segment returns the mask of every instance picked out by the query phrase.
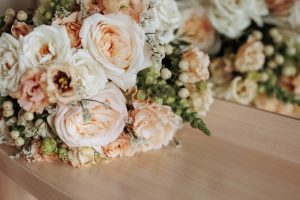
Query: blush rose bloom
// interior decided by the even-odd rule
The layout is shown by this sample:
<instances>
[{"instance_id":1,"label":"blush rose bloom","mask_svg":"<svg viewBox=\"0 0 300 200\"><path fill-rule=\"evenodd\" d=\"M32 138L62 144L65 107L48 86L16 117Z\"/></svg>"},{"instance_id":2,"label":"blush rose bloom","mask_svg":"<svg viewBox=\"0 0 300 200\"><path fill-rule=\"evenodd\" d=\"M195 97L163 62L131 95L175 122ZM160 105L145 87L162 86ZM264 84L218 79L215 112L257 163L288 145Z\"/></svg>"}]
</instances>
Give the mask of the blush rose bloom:
<instances>
[{"instance_id":1,"label":"blush rose bloom","mask_svg":"<svg viewBox=\"0 0 300 200\"><path fill-rule=\"evenodd\" d=\"M264 46L262 42L253 40L248 40L245 44L240 47L236 55L235 64L235 69L240 72L244 73L245 72L253 71L257 71L261 69L263 66L265 62Z\"/></svg>"},{"instance_id":2,"label":"blush rose bloom","mask_svg":"<svg viewBox=\"0 0 300 200\"><path fill-rule=\"evenodd\" d=\"M131 139L129 135L125 133L122 133L119 137L118 139L104 147L103 150L103 155L104 157L113 158L127 156L133 156L138 150L138 146L131 143Z\"/></svg>"},{"instance_id":3,"label":"blush rose bloom","mask_svg":"<svg viewBox=\"0 0 300 200\"><path fill-rule=\"evenodd\" d=\"M11 28L11 32L14 37L18 39L21 36L25 36L31 32L32 31L32 27L28 25L24 22L17 22L13 24Z\"/></svg>"},{"instance_id":4,"label":"blush rose bloom","mask_svg":"<svg viewBox=\"0 0 300 200\"><path fill-rule=\"evenodd\" d=\"M19 42L12 36L6 33L3 33L0 38L0 94L3 96L7 95L11 92L17 91L19 80L25 70L22 66L21 68L19 64L18 66L18 56Z\"/></svg>"},{"instance_id":5,"label":"blush rose bloom","mask_svg":"<svg viewBox=\"0 0 300 200\"><path fill-rule=\"evenodd\" d=\"M186 72L189 76L189 79L185 82L188 83L195 83L206 80L209 78L209 72L208 67L210 63L210 60L208 55L201 51L197 48L190 48L189 50L185 52L182 56L182 60L186 61L189 63L189 67L186 71Z\"/></svg>"},{"instance_id":6,"label":"blush rose bloom","mask_svg":"<svg viewBox=\"0 0 300 200\"><path fill-rule=\"evenodd\" d=\"M65 26L67 32L70 40L70 44L72 48L81 48L81 40L79 36L80 28L81 30L81 25L78 21L78 12L75 12L70 15L70 16L63 18L57 18L54 22L53 20L52 25L61 25Z\"/></svg>"},{"instance_id":7,"label":"blush rose bloom","mask_svg":"<svg viewBox=\"0 0 300 200\"><path fill-rule=\"evenodd\" d=\"M118 85L121 89L126 90L136 85L136 81L137 73L142 70L150 66L150 63L144 54L145 38L145 34L140 26L128 16L120 13L113 13L107 15L95 14L84 20L80 34L83 48L89 50L90 54L102 65L108 78Z\"/></svg>"},{"instance_id":8,"label":"blush rose bloom","mask_svg":"<svg viewBox=\"0 0 300 200\"><path fill-rule=\"evenodd\" d=\"M45 74L45 70L42 68L36 68L28 70L22 77L21 77L18 90L19 91L9 94L13 97L18 99L19 104L24 110L32 112L43 113L45 107L49 105L49 103L46 89L47 87L47 83L43 81L43 77Z\"/></svg>"},{"instance_id":9,"label":"blush rose bloom","mask_svg":"<svg viewBox=\"0 0 300 200\"><path fill-rule=\"evenodd\" d=\"M33 30L33 31L24 37L20 37L20 64L22 67L29 68L39 67L44 64L51 64L55 62L63 63L69 59L72 53L70 45L70 41L65 26L53 26L41 25Z\"/></svg>"},{"instance_id":10,"label":"blush rose bloom","mask_svg":"<svg viewBox=\"0 0 300 200\"><path fill-rule=\"evenodd\" d=\"M55 128L58 135L62 141L70 147L91 147L98 151L103 147L116 140L120 136L124 129L128 114L126 106L126 100L122 92L113 84L109 83L106 88L93 97L84 108L89 110L91 117L90 119L84 120L83 115L83 110L81 106L75 107L71 107L61 104L58 105L58 111L54 119ZM100 102L107 104L109 107L102 104Z\"/></svg>"},{"instance_id":11,"label":"blush rose bloom","mask_svg":"<svg viewBox=\"0 0 300 200\"><path fill-rule=\"evenodd\" d=\"M170 107L154 103L152 104L137 102L133 102L134 110L130 112L130 116L134 122L132 126L136 136L144 140L140 147L140 151L146 152L147 151L160 149L164 146L168 145L175 135L177 131L182 125L182 120L179 116L175 115Z\"/></svg>"}]
</instances>

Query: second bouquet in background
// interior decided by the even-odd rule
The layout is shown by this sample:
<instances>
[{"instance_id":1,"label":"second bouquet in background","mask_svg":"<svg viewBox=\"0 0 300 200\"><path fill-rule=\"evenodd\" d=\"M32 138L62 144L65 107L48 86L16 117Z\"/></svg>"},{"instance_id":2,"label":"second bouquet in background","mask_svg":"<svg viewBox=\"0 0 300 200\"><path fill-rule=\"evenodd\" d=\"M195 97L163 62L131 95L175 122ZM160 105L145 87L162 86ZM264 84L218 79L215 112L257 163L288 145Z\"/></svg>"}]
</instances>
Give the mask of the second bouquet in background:
<instances>
[{"instance_id":1,"label":"second bouquet in background","mask_svg":"<svg viewBox=\"0 0 300 200\"><path fill-rule=\"evenodd\" d=\"M182 25L179 29L179 34L183 39L196 45L201 49L207 51L211 56L210 73L211 71L211 82L214 83L214 90L217 97L243 104L295 117L300 117L300 36L300 2L295 0L242 0L238 1L230 0L211 0L207 1L201 0L189 0L181 3L181 8L183 12Z\"/></svg>"},{"instance_id":2,"label":"second bouquet in background","mask_svg":"<svg viewBox=\"0 0 300 200\"><path fill-rule=\"evenodd\" d=\"M0 38L0 68L1 118L0 123L1 143L14 146L18 151L17 157L22 157L29 161L51 161L60 160L76 167L119 156L131 156L136 153L159 149L167 145L173 140L178 129L186 121L209 136L210 132L200 117L207 113L213 101L211 84L207 82L209 75L208 67L210 62L208 55L177 36L177 29L181 26L182 18L177 3L173 0L144 1L78 0L43 0L33 13L8 9L4 16L0 18L0 27L2 34Z\"/></svg>"}]
</instances>

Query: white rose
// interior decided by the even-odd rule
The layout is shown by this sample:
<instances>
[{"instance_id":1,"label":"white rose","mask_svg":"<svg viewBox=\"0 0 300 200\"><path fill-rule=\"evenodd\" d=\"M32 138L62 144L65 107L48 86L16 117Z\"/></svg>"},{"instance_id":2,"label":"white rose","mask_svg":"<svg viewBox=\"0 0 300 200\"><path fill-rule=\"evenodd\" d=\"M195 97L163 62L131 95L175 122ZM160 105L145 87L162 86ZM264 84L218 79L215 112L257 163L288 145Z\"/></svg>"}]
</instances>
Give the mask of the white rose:
<instances>
[{"instance_id":1,"label":"white rose","mask_svg":"<svg viewBox=\"0 0 300 200\"><path fill-rule=\"evenodd\" d=\"M88 101L87 105L84 105L84 109L90 113L90 118L84 120L84 114L82 106L75 107L71 107L64 105L58 105L58 111L54 119L55 128L58 135L69 147L92 147L99 151L103 147L116 140L120 135L123 132L128 114L126 106L126 99L120 90L114 85L110 83L106 88Z\"/></svg>"},{"instance_id":2,"label":"white rose","mask_svg":"<svg viewBox=\"0 0 300 200\"><path fill-rule=\"evenodd\" d=\"M174 39L175 38L174 33L175 29L177 29L180 25L181 14L180 13L177 4L174 0L158 0L156 8L157 12L157 16L160 26L159 24L159 29L165 32L160 38L162 44L163 43L168 43Z\"/></svg>"},{"instance_id":3,"label":"white rose","mask_svg":"<svg viewBox=\"0 0 300 200\"><path fill-rule=\"evenodd\" d=\"M28 68L38 67L44 64L50 64L56 62L62 63L66 61L71 57L72 51L70 45L70 41L66 30L64 26L49 26L43 25L36 28L30 33L24 37L20 37L20 66Z\"/></svg>"},{"instance_id":4,"label":"white rose","mask_svg":"<svg viewBox=\"0 0 300 200\"><path fill-rule=\"evenodd\" d=\"M80 34L82 41L82 45L84 49L88 49L91 55L104 67L107 77L120 87L121 89L126 90L136 85L136 81L137 73L149 66L144 55L145 35L142 28L130 17L124 14L118 13L113 13L107 15L95 14L89 17L84 20Z\"/></svg>"},{"instance_id":5,"label":"white rose","mask_svg":"<svg viewBox=\"0 0 300 200\"><path fill-rule=\"evenodd\" d=\"M239 36L242 32L244 30L251 24L251 20L254 20L260 27L262 24L262 16L268 15L268 10L264 0L258 0L254 1L242 0L238 1L232 0L212 0L211 5L209 11L209 17L214 27L221 33L231 38L235 38Z\"/></svg>"},{"instance_id":6,"label":"white rose","mask_svg":"<svg viewBox=\"0 0 300 200\"><path fill-rule=\"evenodd\" d=\"M24 70L24 69L19 66L18 63L18 54L19 44L17 40L12 36L4 32L0 38L0 94L3 96L7 95L11 92L15 92L18 88L18 86L19 80Z\"/></svg>"},{"instance_id":7,"label":"white rose","mask_svg":"<svg viewBox=\"0 0 300 200\"><path fill-rule=\"evenodd\" d=\"M74 70L74 78L73 83L80 93L80 96L85 97L90 97L96 95L100 90L104 89L108 80L101 65L92 58L92 57L87 50L83 50L81 49L72 56L70 60L70 64Z\"/></svg>"}]
</instances>

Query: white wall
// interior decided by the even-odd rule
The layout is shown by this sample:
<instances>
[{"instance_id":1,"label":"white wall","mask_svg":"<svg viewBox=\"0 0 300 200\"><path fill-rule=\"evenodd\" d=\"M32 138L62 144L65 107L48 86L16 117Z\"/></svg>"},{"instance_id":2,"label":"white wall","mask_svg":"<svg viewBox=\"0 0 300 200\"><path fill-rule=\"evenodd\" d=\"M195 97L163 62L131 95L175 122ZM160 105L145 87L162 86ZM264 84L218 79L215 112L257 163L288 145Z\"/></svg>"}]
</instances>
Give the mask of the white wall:
<instances>
[{"instance_id":1,"label":"white wall","mask_svg":"<svg viewBox=\"0 0 300 200\"><path fill-rule=\"evenodd\" d=\"M4 15L5 10L8 8L13 8L17 10L22 9L26 10L28 8L34 8L35 3L39 0L0 0L0 15Z\"/></svg>"}]
</instances>

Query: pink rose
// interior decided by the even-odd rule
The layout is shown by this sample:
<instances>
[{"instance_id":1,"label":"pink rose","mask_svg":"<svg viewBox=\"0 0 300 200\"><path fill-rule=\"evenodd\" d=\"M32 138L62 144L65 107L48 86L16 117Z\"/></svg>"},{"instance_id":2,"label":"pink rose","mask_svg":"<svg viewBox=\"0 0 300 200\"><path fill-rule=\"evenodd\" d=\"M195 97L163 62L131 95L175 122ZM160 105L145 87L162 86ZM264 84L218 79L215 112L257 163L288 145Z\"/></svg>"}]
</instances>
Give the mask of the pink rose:
<instances>
[{"instance_id":1,"label":"pink rose","mask_svg":"<svg viewBox=\"0 0 300 200\"><path fill-rule=\"evenodd\" d=\"M11 94L13 97L18 99L18 103L23 109L27 111L41 113L43 112L45 107L49 105L48 98L46 90L47 84L42 80L45 72L46 71L42 68L36 68L28 70L22 77L21 77L18 91Z\"/></svg>"}]
</instances>

